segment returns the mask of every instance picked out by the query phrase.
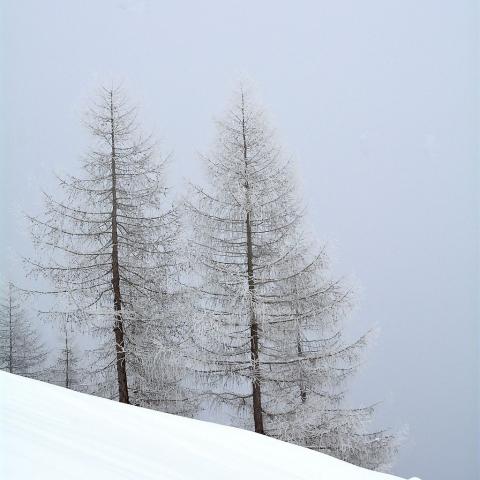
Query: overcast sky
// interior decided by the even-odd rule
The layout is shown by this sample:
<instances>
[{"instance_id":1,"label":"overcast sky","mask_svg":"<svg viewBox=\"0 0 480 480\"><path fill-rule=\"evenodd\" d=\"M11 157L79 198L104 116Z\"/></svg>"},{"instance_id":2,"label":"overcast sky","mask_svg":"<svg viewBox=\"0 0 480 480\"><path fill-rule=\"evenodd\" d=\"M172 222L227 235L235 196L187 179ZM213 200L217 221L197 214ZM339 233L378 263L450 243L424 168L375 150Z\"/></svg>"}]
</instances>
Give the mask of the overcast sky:
<instances>
[{"instance_id":1,"label":"overcast sky","mask_svg":"<svg viewBox=\"0 0 480 480\"><path fill-rule=\"evenodd\" d=\"M196 151L206 151L213 138L212 118L221 112L239 76L249 76L256 84L284 146L296 162L310 219L319 237L327 242L337 274L353 277L359 286L358 307L351 319L351 332L377 326L380 333L357 380L352 385L352 399L357 405L384 399L376 425L410 429L393 472L406 477L416 475L425 480L472 480L479 472L478 369L478 106L477 44L478 14L475 1L403 0L231 1L178 1L92 0L88 1L4 0L1 6L1 222L2 274L22 283L15 255L30 252L20 211L38 212L41 188L55 192L53 173L74 170L88 143L80 115L91 92L102 82L122 81L132 100L141 104L141 122L161 140L163 152L173 152L170 181L178 188L184 176L197 181L201 171Z\"/></svg>"}]
</instances>

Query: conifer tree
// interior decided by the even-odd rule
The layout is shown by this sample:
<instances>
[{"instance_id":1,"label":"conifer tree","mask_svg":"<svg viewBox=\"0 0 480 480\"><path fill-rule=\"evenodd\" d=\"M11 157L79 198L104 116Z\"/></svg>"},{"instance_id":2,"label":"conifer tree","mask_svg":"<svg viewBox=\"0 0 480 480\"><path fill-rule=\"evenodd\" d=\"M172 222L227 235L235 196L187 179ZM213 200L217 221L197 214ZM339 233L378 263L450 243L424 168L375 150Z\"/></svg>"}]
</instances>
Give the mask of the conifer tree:
<instances>
[{"instance_id":1,"label":"conifer tree","mask_svg":"<svg viewBox=\"0 0 480 480\"><path fill-rule=\"evenodd\" d=\"M80 365L80 360L73 341L73 329L67 318L61 326L61 341L62 345L56 362L49 371L49 380L50 382L66 388L81 391L85 391L86 387L84 383L84 372Z\"/></svg>"},{"instance_id":2,"label":"conifer tree","mask_svg":"<svg viewBox=\"0 0 480 480\"><path fill-rule=\"evenodd\" d=\"M47 356L47 352L40 337L26 313L24 306L26 299L24 294L20 291L10 282L0 304L0 368L10 373L16 374L36 379L43 379L45 373L44 364Z\"/></svg>"},{"instance_id":3,"label":"conifer tree","mask_svg":"<svg viewBox=\"0 0 480 480\"><path fill-rule=\"evenodd\" d=\"M343 341L341 321L349 307L350 293L329 274L325 254L312 246L305 231L304 212L298 199L291 166L282 153L262 111L256 106L251 94L242 87L237 93L225 116L217 125L217 139L211 153L205 157L209 182L208 188L193 186L186 207L191 226L190 254L194 272L195 306L196 314L191 339L197 352L192 364L206 387L202 389L221 408L230 412L236 425L331 454L364 466L380 468L387 464L394 449L392 437L384 432L364 434L364 426L372 414L372 408L354 410L341 408L343 382L355 371L356 361L366 342L365 336L350 344Z\"/></svg>"},{"instance_id":4,"label":"conifer tree","mask_svg":"<svg viewBox=\"0 0 480 480\"><path fill-rule=\"evenodd\" d=\"M64 196L58 200L45 193L45 214L43 218L31 218L33 237L41 258L30 260L33 270L53 283L53 293L62 296L58 304L65 305L71 319L81 322L99 341L100 345L96 348L97 380L103 379L103 385L96 385L96 391L125 403L143 403L151 400L141 398L144 385L154 388L144 365L154 365L156 378L170 375L171 365L161 364L157 350L169 350L167 334L171 327L172 302L175 297L174 284L176 266L175 245L178 228L177 212L167 201L164 174L165 160L159 161L151 138L142 135L137 120L137 108L130 106L120 87L101 89L87 115L86 122L92 140L91 147L81 164L81 173L77 176L70 175L59 179ZM152 344L152 340L163 341L161 345Z\"/></svg>"}]
</instances>

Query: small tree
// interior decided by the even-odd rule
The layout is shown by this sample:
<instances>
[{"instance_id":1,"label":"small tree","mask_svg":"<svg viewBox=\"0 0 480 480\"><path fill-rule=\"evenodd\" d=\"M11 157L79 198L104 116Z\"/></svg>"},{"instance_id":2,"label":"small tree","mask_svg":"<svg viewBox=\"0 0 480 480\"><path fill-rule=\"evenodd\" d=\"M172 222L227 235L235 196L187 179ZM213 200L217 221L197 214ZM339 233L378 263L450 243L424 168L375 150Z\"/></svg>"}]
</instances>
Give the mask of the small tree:
<instances>
[{"instance_id":1,"label":"small tree","mask_svg":"<svg viewBox=\"0 0 480 480\"><path fill-rule=\"evenodd\" d=\"M42 342L40 337L27 317L23 305L25 301L24 295L10 282L0 305L0 368L8 372L36 379L42 379L45 372L43 367L47 356L46 350Z\"/></svg>"},{"instance_id":2,"label":"small tree","mask_svg":"<svg viewBox=\"0 0 480 480\"><path fill-rule=\"evenodd\" d=\"M59 180L66 197L60 202L45 194L45 218L31 218L34 241L41 251L50 254L47 258L30 261L35 272L51 280L56 287L54 293L62 295L71 317L83 322L94 335L104 340L97 350L102 366L97 373L106 379L107 384L96 389L107 396L111 395L111 365L115 368L116 397L123 403L142 403L142 389L138 387L144 377L142 365L154 363L147 357L156 353L141 339L150 338L152 330L162 330L170 312L171 284L175 274L175 240L178 229L177 212L166 204L165 195L166 189L163 178L164 160L158 164L151 139L140 134L136 118L136 108L130 107L119 88L103 88L87 116L87 125L93 141L92 148L83 160L81 176L70 176ZM171 367L156 363L157 377ZM129 380L134 386L133 392L129 386Z\"/></svg>"},{"instance_id":3,"label":"small tree","mask_svg":"<svg viewBox=\"0 0 480 480\"><path fill-rule=\"evenodd\" d=\"M53 367L49 370L49 381L65 388L81 391L86 389L83 383L83 373L77 353L76 353L72 338L73 336L72 327L67 319L64 324L61 325L62 335L62 348L61 348L56 362Z\"/></svg>"},{"instance_id":4,"label":"small tree","mask_svg":"<svg viewBox=\"0 0 480 480\"><path fill-rule=\"evenodd\" d=\"M373 470L384 469L390 464L396 451L396 441L393 435L384 430L368 433L368 424L372 421L373 407L351 409L343 406L345 382L357 371L357 360L367 343L368 333L353 343L346 343L343 338L343 319L350 306L350 291L332 277L328 269L328 260L324 252L305 242L306 235L302 233L294 237L287 259L276 266L271 293L265 307L270 320L265 322L264 335L272 350L267 361L270 381L266 382L267 410L269 414L270 434L280 439L330 454L341 459Z\"/></svg>"},{"instance_id":5,"label":"small tree","mask_svg":"<svg viewBox=\"0 0 480 480\"><path fill-rule=\"evenodd\" d=\"M127 349L130 353L132 403L149 408L165 411L169 413L187 416L193 416L197 409L198 400L194 395L190 386L191 380L189 371L186 367L184 357L185 337L189 323L188 295L177 280L177 273L171 272L164 285L165 293L155 303L142 301L136 303L131 315L135 320L132 324L132 328L127 330Z\"/></svg>"},{"instance_id":6,"label":"small tree","mask_svg":"<svg viewBox=\"0 0 480 480\"><path fill-rule=\"evenodd\" d=\"M356 360L366 341L365 336L351 344L342 342L341 320L349 306L349 292L328 274L325 254L314 251L308 243L304 229L303 210L296 196L296 188L290 164L285 160L263 113L252 101L250 93L241 88L224 118L218 124L218 136L213 152L205 159L210 183L208 188L193 187L186 205L192 227L190 251L196 280L196 318L192 337L197 353L194 363L198 375L205 377L206 393L230 412L236 425L332 454L365 466L381 467L387 462L392 451L391 437L381 432L372 436L363 434L364 423L370 416L372 408L356 410L340 408L342 382L355 370Z\"/></svg>"}]
</instances>

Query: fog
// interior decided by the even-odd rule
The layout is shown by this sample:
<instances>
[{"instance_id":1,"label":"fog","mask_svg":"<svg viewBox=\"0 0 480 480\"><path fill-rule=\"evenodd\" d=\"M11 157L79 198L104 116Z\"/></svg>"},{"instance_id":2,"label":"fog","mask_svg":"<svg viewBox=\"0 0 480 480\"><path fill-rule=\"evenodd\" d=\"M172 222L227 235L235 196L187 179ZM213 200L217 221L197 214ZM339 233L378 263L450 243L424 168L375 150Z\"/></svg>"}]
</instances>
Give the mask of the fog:
<instances>
[{"instance_id":1,"label":"fog","mask_svg":"<svg viewBox=\"0 0 480 480\"><path fill-rule=\"evenodd\" d=\"M357 306L348 327L354 332L377 326L379 333L355 382L351 386L352 403L365 404L383 399L376 425L409 430L392 473L430 480L473 479L479 475L478 256L478 14L476 2L355 0L329 1L184 1L168 2L116 0L66 2L25 0L2 2L1 11L1 236L1 273L16 282L25 284L18 256L32 251L21 212L40 212L41 189L56 192L54 172L74 171L89 142L80 119L90 96L102 82L121 82L133 101L140 105L140 121L159 140L162 152L172 154L169 180L179 194L185 178L202 179L198 152L206 151L213 139L213 118L220 114L239 78L252 78L285 149L295 161L310 222L319 238L327 243L335 272L358 283Z\"/></svg>"}]
</instances>

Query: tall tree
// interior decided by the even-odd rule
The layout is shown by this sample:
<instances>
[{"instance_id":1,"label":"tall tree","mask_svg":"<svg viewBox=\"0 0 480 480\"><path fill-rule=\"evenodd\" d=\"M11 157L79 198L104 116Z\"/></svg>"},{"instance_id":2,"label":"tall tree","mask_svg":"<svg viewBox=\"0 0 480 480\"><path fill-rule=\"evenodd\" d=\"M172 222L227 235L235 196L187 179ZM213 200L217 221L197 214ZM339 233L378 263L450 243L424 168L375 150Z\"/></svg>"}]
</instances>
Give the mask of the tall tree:
<instances>
[{"instance_id":1,"label":"tall tree","mask_svg":"<svg viewBox=\"0 0 480 480\"><path fill-rule=\"evenodd\" d=\"M170 297L170 287L175 270L174 245L178 227L177 212L167 204L163 173L165 161L158 162L151 138L141 135L137 121L137 109L130 106L121 90L113 87L101 89L92 108L88 110L86 123L92 138L92 147L81 163L81 176L69 176L59 179L65 198L60 201L45 193L45 218L31 218L34 241L47 255L39 260L31 260L34 271L48 278L56 286L53 292L62 295L71 317L88 324L95 335L105 340L100 352L105 364L101 371L109 373L108 366L115 366L117 398L122 403L138 402L138 398L132 399L129 383L143 374L135 369L139 358L149 354L137 340L156 324L161 330L163 318L160 305L168 305ZM139 307L146 305L156 306L146 310ZM168 368L157 363L156 368Z\"/></svg>"},{"instance_id":2,"label":"tall tree","mask_svg":"<svg viewBox=\"0 0 480 480\"><path fill-rule=\"evenodd\" d=\"M291 166L284 158L263 113L252 100L250 93L241 87L224 118L218 122L218 135L212 153L205 158L210 184L207 188L194 187L186 206L192 227L190 252L195 273L196 304L196 320L191 338L197 352L194 363L198 375L206 377L209 395L233 413L235 423L258 432L331 453L359 464L382 467L392 451L390 437L382 432L375 435L382 438L366 455L362 453L371 438L360 431L371 409L348 410L340 408L342 382L355 368L355 360L365 344L365 336L351 344L344 344L339 321L349 306L349 292L328 274L325 255L313 250L304 231L303 210L297 197ZM369 462L374 452L378 462Z\"/></svg>"},{"instance_id":3,"label":"tall tree","mask_svg":"<svg viewBox=\"0 0 480 480\"><path fill-rule=\"evenodd\" d=\"M0 304L0 368L8 372L37 379L42 379L44 375L44 363L47 356L47 352L43 344L39 335L26 315L23 305L26 300L24 295L10 282L5 294Z\"/></svg>"}]
</instances>

